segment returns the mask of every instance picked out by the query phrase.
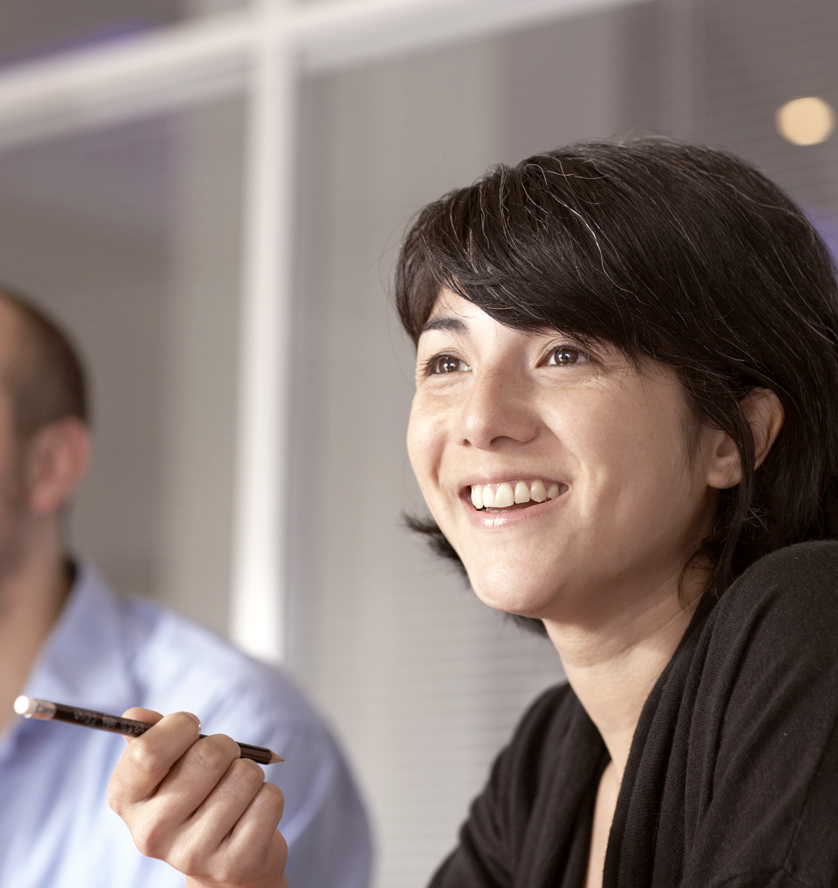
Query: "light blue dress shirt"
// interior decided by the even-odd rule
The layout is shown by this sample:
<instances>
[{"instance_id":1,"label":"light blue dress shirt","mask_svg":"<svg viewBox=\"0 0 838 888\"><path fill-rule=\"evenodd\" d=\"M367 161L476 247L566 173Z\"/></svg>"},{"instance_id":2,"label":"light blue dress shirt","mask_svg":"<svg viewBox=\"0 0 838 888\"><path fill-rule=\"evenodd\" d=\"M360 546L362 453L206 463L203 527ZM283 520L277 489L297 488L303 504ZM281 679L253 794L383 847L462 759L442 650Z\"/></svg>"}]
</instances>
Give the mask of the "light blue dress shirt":
<instances>
[{"instance_id":1,"label":"light blue dress shirt","mask_svg":"<svg viewBox=\"0 0 838 888\"><path fill-rule=\"evenodd\" d=\"M81 563L71 596L26 685L27 695L117 714L134 705L166 712L188 710L200 716L204 733L226 733L243 742L269 747L285 758L285 762L266 767L267 778L282 788L287 803L280 828L289 845L288 882L295 888L368 888L372 847L364 809L344 760L323 723L284 673L247 657L214 634L153 603L116 599L92 567ZM62 723L20 719L0 737L0 887L13 888L183 888L184 877L164 863L144 858L135 848L126 825L107 807L106 792L109 777L126 743L122 736Z\"/></svg>"}]
</instances>

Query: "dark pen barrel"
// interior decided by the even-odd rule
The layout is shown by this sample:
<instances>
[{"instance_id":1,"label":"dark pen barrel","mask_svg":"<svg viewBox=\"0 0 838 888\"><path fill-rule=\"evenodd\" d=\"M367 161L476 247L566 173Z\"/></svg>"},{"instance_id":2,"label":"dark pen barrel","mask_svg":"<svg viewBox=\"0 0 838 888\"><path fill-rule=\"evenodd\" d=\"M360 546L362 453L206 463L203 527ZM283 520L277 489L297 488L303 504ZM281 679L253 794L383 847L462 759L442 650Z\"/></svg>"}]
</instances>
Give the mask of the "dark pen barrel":
<instances>
[{"instance_id":1,"label":"dark pen barrel","mask_svg":"<svg viewBox=\"0 0 838 888\"><path fill-rule=\"evenodd\" d=\"M19 696L15 702L15 711L24 717L48 720L56 720L129 736L139 736L153 726L152 724L82 708L24 696ZM284 761L270 749L237 742L240 750L240 757L265 765ZM199 739L208 736L200 734Z\"/></svg>"}]
</instances>

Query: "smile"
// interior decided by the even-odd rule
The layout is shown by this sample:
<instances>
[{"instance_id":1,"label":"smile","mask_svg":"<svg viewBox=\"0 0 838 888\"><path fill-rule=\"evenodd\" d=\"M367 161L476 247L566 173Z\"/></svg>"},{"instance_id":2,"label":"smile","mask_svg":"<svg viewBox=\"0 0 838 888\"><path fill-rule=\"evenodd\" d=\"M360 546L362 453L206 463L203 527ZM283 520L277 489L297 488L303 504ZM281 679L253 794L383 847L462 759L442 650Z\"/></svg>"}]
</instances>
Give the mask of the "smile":
<instances>
[{"instance_id":1,"label":"smile","mask_svg":"<svg viewBox=\"0 0 838 888\"><path fill-rule=\"evenodd\" d=\"M509 509L519 505L536 504L557 498L568 490L568 485L555 482L545 482L541 480L533 481L510 481L488 484L476 484L471 486L471 502L476 510L492 510Z\"/></svg>"}]
</instances>

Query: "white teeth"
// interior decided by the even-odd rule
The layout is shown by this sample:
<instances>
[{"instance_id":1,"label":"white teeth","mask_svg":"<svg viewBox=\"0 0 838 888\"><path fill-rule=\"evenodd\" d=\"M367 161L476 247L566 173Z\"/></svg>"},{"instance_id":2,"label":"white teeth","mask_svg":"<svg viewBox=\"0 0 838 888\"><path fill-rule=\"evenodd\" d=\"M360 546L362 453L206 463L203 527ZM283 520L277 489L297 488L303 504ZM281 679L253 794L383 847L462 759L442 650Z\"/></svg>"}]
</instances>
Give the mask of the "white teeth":
<instances>
[{"instance_id":1,"label":"white teeth","mask_svg":"<svg viewBox=\"0 0 838 888\"><path fill-rule=\"evenodd\" d=\"M515 486L514 499L516 504L526 503L530 501L531 499L529 486L524 481L518 481Z\"/></svg>"},{"instance_id":2,"label":"white teeth","mask_svg":"<svg viewBox=\"0 0 838 888\"><path fill-rule=\"evenodd\" d=\"M471 486L471 499L473 506L476 510L495 508L499 509L508 508L515 504L523 504L533 501L537 503L542 503L549 499L555 499L568 490L567 485L551 482L548 488L542 480L537 480L532 482L519 481L485 485L477 484Z\"/></svg>"},{"instance_id":3,"label":"white teeth","mask_svg":"<svg viewBox=\"0 0 838 888\"><path fill-rule=\"evenodd\" d=\"M471 490L471 498L474 509L479 510L483 508L483 487L480 485L472 485Z\"/></svg>"},{"instance_id":4,"label":"white teeth","mask_svg":"<svg viewBox=\"0 0 838 888\"><path fill-rule=\"evenodd\" d=\"M507 482L503 482L498 487L495 495L494 508L506 508L514 504L515 500L512 486Z\"/></svg>"}]
</instances>

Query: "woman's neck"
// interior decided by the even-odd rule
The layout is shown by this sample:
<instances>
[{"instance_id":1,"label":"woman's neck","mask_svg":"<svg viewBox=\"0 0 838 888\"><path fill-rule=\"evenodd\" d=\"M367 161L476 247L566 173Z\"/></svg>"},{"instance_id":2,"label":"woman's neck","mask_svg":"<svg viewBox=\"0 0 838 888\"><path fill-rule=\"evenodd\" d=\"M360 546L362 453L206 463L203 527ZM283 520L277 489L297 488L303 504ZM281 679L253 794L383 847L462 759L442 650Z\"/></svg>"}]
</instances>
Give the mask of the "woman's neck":
<instances>
[{"instance_id":1,"label":"woman's neck","mask_svg":"<svg viewBox=\"0 0 838 888\"><path fill-rule=\"evenodd\" d=\"M622 779L635 730L644 704L655 683L672 656L687 628L700 599L703 586L693 582L682 589L683 597L674 589L662 595L651 595L609 614L598 622L566 624L545 619L547 631L561 658L568 681L603 738L613 763L618 784Z\"/></svg>"}]
</instances>

